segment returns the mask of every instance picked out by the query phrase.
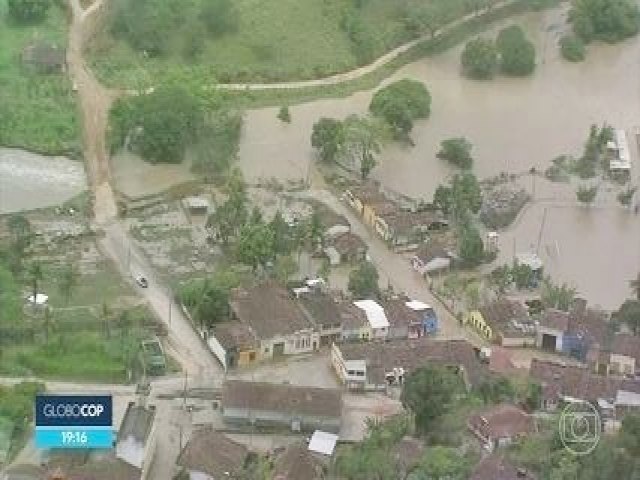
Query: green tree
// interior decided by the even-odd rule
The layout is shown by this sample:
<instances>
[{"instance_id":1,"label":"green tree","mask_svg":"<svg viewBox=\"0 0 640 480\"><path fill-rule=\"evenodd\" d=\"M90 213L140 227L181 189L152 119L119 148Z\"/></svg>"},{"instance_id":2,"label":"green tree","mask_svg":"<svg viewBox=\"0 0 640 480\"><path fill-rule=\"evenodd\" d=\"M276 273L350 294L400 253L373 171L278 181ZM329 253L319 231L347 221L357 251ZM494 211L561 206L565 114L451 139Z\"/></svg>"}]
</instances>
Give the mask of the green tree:
<instances>
[{"instance_id":1,"label":"green tree","mask_svg":"<svg viewBox=\"0 0 640 480\"><path fill-rule=\"evenodd\" d=\"M518 289L522 289L531 288L533 284L534 276L534 272L529 265L516 263L513 267L511 271L512 276L516 286Z\"/></svg>"},{"instance_id":2,"label":"green tree","mask_svg":"<svg viewBox=\"0 0 640 480\"><path fill-rule=\"evenodd\" d=\"M370 113L381 118L391 126L398 135L407 136L413 127L413 121L420 118L427 118L430 113L431 97L423 83L415 80L404 79L392 83L382 88L375 93L369 106Z\"/></svg>"},{"instance_id":3,"label":"green tree","mask_svg":"<svg viewBox=\"0 0 640 480\"><path fill-rule=\"evenodd\" d=\"M21 249L27 246L31 237L32 233L31 225L28 219L24 215L18 214L13 214L8 217L7 222L7 226L13 238L13 243Z\"/></svg>"},{"instance_id":4,"label":"green tree","mask_svg":"<svg viewBox=\"0 0 640 480\"><path fill-rule=\"evenodd\" d=\"M461 456L457 449L443 446L435 446L428 449L428 452L416 468L408 475L407 480L433 480L437 479L456 480L465 480L469 478L473 464L469 456L465 455Z\"/></svg>"},{"instance_id":5,"label":"green tree","mask_svg":"<svg viewBox=\"0 0 640 480\"><path fill-rule=\"evenodd\" d=\"M287 123L291 123L291 117L288 106L282 106L279 111L277 117L280 121Z\"/></svg>"},{"instance_id":6,"label":"green tree","mask_svg":"<svg viewBox=\"0 0 640 480\"><path fill-rule=\"evenodd\" d=\"M328 163L335 161L338 153L342 148L344 141L344 131L342 123L337 120L323 117L314 124L311 139L312 146L318 150L321 160Z\"/></svg>"},{"instance_id":7,"label":"green tree","mask_svg":"<svg viewBox=\"0 0 640 480\"><path fill-rule=\"evenodd\" d=\"M579 62L584 60L585 56L585 48L584 44L580 38L574 35L566 35L561 38L559 43L562 55L566 60L573 62Z\"/></svg>"},{"instance_id":8,"label":"green tree","mask_svg":"<svg viewBox=\"0 0 640 480\"><path fill-rule=\"evenodd\" d=\"M238 15L233 0L208 0L202 3L200 14L200 18L204 24L207 30L212 36L217 37L236 30L238 23Z\"/></svg>"},{"instance_id":9,"label":"green tree","mask_svg":"<svg viewBox=\"0 0 640 480\"><path fill-rule=\"evenodd\" d=\"M541 287L541 301L546 308L554 308L565 312L570 309L575 299L576 293L576 289L566 284L558 285L554 284L548 277L543 280Z\"/></svg>"},{"instance_id":10,"label":"green tree","mask_svg":"<svg viewBox=\"0 0 640 480\"><path fill-rule=\"evenodd\" d=\"M20 290L12 272L1 263L0 264L0 328L14 324L22 317L22 311L20 297Z\"/></svg>"},{"instance_id":11,"label":"green tree","mask_svg":"<svg viewBox=\"0 0 640 480\"><path fill-rule=\"evenodd\" d=\"M345 137L344 146L344 153L352 165L356 165L359 167L362 179L366 179L371 171L377 163L376 156L381 150L382 141L384 134L384 130L382 126L366 117L360 117L356 115L351 115L344 122Z\"/></svg>"},{"instance_id":12,"label":"green tree","mask_svg":"<svg viewBox=\"0 0 640 480\"><path fill-rule=\"evenodd\" d=\"M501 69L505 74L517 76L525 76L531 74L535 68L535 47L526 37L521 27L514 25L500 30L496 42L501 60Z\"/></svg>"},{"instance_id":13,"label":"green tree","mask_svg":"<svg viewBox=\"0 0 640 480\"><path fill-rule=\"evenodd\" d=\"M472 145L465 137L457 137L444 140L441 143L441 148L436 156L441 159L448 161L454 165L463 169L470 169L472 165L473 161L471 154Z\"/></svg>"},{"instance_id":14,"label":"green tree","mask_svg":"<svg viewBox=\"0 0 640 480\"><path fill-rule=\"evenodd\" d=\"M635 458L640 458L640 415L636 413L629 413L623 416L620 434L621 443L628 453Z\"/></svg>"},{"instance_id":15,"label":"green tree","mask_svg":"<svg viewBox=\"0 0 640 480\"><path fill-rule=\"evenodd\" d=\"M208 112L206 119L197 133L198 137L193 145L192 167L194 171L203 175L210 181L219 178L227 173L233 161L237 159L242 125L242 117L237 111L222 108L217 110Z\"/></svg>"},{"instance_id":16,"label":"green tree","mask_svg":"<svg viewBox=\"0 0 640 480\"><path fill-rule=\"evenodd\" d=\"M350 272L348 283L348 289L354 297L358 299L375 298L379 295L379 276L376 268L371 262L362 262L358 267Z\"/></svg>"},{"instance_id":17,"label":"green tree","mask_svg":"<svg viewBox=\"0 0 640 480\"><path fill-rule=\"evenodd\" d=\"M636 3L630 0L573 0L569 16L575 34L587 43L593 40L600 40L611 43L618 42L624 39L637 34L640 23L640 12Z\"/></svg>"},{"instance_id":18,"label":"green tree","mask_svg":"<svg viewBox=\"0 0 640 480\"><path fill-rule=\"evenodd\" d=\"M74 290L78 283L79 274L77 270L74 265L67 264L69 265L65 265L59 274L58 281L58 287L59 291L63 297L66 305L68 305L69 301Z\"/></svg>"},{"instance_id":19,"label":"green tree","mask_svg":"<svg viewBox=\"0 0 640 480\"><path fill-rule=\"evenodd\" d=\"M576 196L578 200L582 203L589 205L593 203L597 195L598 190L598 186L589 187L583 186L579 186L576 192Z\"/></svg>"},{"instance_id":20,"label":"green tree","mask_svg":"<svg viewBox=\"0 0 640 480\"><path fill-rule=\"evenodd\" d=\"M479 37L469 41L466 45L461 56L461 61L463 72L466 76L475 79L492 79L496 72L498 67L498 55L496 47L492 41Z\"/></svg>"},{"instance_id":21,"label":"green tree","mask_svg":"<svg viewBox=\"0 0 640 480\"><path fill-rule=\"evenodd\" d=\"M613 317L616 322L620 324L626 324L635 336L640 334L640 300L626 300L617 311L613 313Z\"/></svg>"},{"instance_id":22,"label":"green tree","mask_svg":"<svg viewBox=\"0 0 640 480\"><path fill-rule=\"evenodd\" d=\"M39 22L45 19L48 11L51 6L52 2L51 0L8 0L8 11L11 18L20 23L30 23Z\"/></svg>"},{"instance_id":23,"label":"green tree","mask_svg":"<svg viewBox=\"0 0 640 480\"><path fill-rule=\"evenodd\" d=\"M480 264L485 258L484 246L479 231L472 225L468 224L460 229L459 238L459 255L461 260L468 266L474 266Z\"/></svg>"},{"instance_id":24,"label":"green tree","mask_svg":"<svg viewBox=\"0 0 640 480\"><path fill-rule=\"evenodd\" d=\"M499 294L504 294L511 284L512 284L513 280L511 269L508 265L501 265L503 266L496 267L491 273L489 278L491 282L497 289Z\"/></svg>"},{"instance_id":25,"label":"green tree","mask_svg":"<svg viewBox=\"0 0 640 480\"><path fill-rule=\"evenodd\" d=\"M443 366L429 365L413 371L406 379L401 395L401 401L404 407L410 410L414 415L416 431L422 434L427 434L435 420L450 410L458 395L465 391L462 378Z\"/></svg>"},{"instance_id":26,"label":"green tree","mask_svg":"<svg viewBox=\"0 0 640 480\"><path fill-rule=\"evenodd\" d=\"M404 7L404 20L408 29L416 34L421 35L427 33L433 38L441 27L446 24L448 15L447 8L444 4L438 2L428 3L418 0L409 0Z\"/></svg>"},{"instance_id":27,"label":"green tree","mask_svg":"<svg viewBox=\"0 0 640 480\"><path fill-rule=\"evenodd\" d=\"M284 219L280 210L277 211L269 225L274 237L274 244L276 253L283 255L287 255L291 253L293 246L292 230L291 228Z\"/></svg>"},{"instance_id":28,"label":"green tree","mask_svg":"<svg viewBox=\"0 0 640 480\"><path fill-rule=\"evenodd\" d=\"M509 402L513 401L516 395L516 389L509 379L505 377L498 377L498 378L486 380L478 386L476 390L478 394L486 404L497 404L503 402Z\"/></svg>"},{"instance_id":29,"label":"green tree","mask_svg":"<svg viewBox=\"0 0 640 480\"><path fill-rule=\"evenodd\" d=\"M229 318L229 294L226 289L217 285L213 284L207 279L203 284L201 295L193 311L194 320L203 328L210 328L214 324Z\"/></svg>"},{"instance_id":30,"label":"green tree","mask_svg":"<svg viewBox=\"0 0 640 480\"><path fill-rule=\"evenodd\" d=\"M482 191L476 177L470 172L463 172L465 173L455 175L451 182L453 202L453 212L461 219L467 211L474 214L478 213L482 204Z\"/></svg>"},{"instance_id":31,"label":"green tree","mask_svg":"<svg viewBox=\"0 0 640 480\"><path fill-rule=\"evenodd\" d=\"M444 213L447 214L451 213L454 205L453 192L453 188L443 185L439 185L436 189L433 200L433 204L438 208Z\"/></svg>"},{"instance_id":32,"label":"green tree","mask_svg":"<svg viewBox=\"0 0 640 480\"><path fill-rule=\"evenodd\" d=\"M626 190L621 192L617 195L617 199L620 204L624 206L629 207L631 204L633 197L637 191L637 187L630 187Z\"/></svg>"},{"instance_id":33,"label":"green tree","mask_svg":"<svg viewBox=\"0 0 640 480\"><path fill-rule=\"evenodd\" d=\"M207 227L215 229L222 242L226 244L231 236L236 236L241 228L246 224L248 217L248 199L244 182L241 173L237 170L233 170L230 175L226 186L228 194L227 200L207 219Z\"/></svg>"},{"instance_id":34,"label":"green tree","mask_svg":"<svg viewBox=\"0 0 640 480\"><path fill-rule=\"evenodd\" d=\"M236 254L239 261L250 266L255 270L260 266L265 266L267 262L272 261L275 257L274 235L268 224L258 223L256 224L246 224L240 231L236 248Z\"/></svg>"}]
</instances>

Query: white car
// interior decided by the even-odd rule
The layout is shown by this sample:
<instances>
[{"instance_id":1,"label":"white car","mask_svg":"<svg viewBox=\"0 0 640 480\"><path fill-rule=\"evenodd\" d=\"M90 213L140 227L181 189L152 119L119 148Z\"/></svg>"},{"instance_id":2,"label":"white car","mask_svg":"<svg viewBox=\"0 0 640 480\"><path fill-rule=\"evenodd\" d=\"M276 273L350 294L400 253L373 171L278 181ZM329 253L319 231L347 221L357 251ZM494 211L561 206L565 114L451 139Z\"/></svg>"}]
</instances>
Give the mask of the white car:
<instances>
[{"instance_id":1,"label":"white car","mask_svg":"<svg viewBox=\"0 0 640 480\"><path fill-rule=\"evenodd\" d=\"M147 288L148 286L148 281L143 275L139 275L135 277L135 280L138 285L143 288Z\"/></svg>"}]
</instances>

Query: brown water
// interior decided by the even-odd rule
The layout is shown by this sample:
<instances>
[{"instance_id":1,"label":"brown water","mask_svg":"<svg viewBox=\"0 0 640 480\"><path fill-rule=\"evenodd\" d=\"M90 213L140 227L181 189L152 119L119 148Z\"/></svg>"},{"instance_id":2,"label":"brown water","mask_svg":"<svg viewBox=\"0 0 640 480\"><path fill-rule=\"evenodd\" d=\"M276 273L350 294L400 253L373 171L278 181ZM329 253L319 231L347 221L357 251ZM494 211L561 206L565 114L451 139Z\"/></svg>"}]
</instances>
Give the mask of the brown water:
<instances>
[{"instance_id":1,"label":"brown water","mask_svg":"<svg viewBox=\"0 0 640 480\"><path fill-rule=\"evenodd\" d=\"M591 124L605 122L631 132L640 122L640 36L618 45L589 45L586 62L570 64L560 57L557 41L565 29L566 10L560 8L546 12L526 14L496 26L488 35L494 35L499 28L514 23L522 25L536 45L538 66L532 78L519 79L500 76L488 82L472 81L461 77L459 59L463 45L436 57L427 58L404 67L384 83L407 77L424 81L433 97L431 118L416 123L412 135L416 147L407 148L394 144L387 146L373 175L389 188L430 200L435 187L454 171L435 157L442 139L454 136L466 136L473 144L474 170L481 177L493 176L503 171L516 173L528 171L533 166L541 170L549 166L551 158L563 153L579 154ZM640 269L640 218L616 205L615 191L605 192L608 187L602 184L596 205L590 209L575 206L575 185L552 184L537 178L534 197L548 201L530 206L514 226L500 235L501 262L511 262L515 246L518 252L537 250L544 207L549 208L538 250L554 280L572 283L589 301L612 309L630 295L628 282ZM349 114L366 112L372 92L362 92L343 99L321 100L290 108L293 123L285 125L276 119L277 109L269 108L247 112L240 153L241 166L248 178L269 177L304 178L313 155L309 140L312 125L321 117L343 118ZM638 162L636 138L629 136L633 162ZM533 180L528 175L521 180L529 192L533 191ZM633 183L638 184L638 170L634 165Z\"/></svg>"},{"instance_id":2,"label":"brown water","mask_svg":"<svg viewBox=\"0 0 640 480\"><path fill-rule=\"evenodd\" d=\"M592 123L608 122L619 127L629 129L640 124L640 37L616 46L598 45L590 46L586 62L571 64L561 59L556 43L565 26L563 9L528 14L496 26L489 36L505 25L517 23L525 27L537 47L538 66L532 78L517 79L500 76L492 81L483 82L467 80L459 74L460 46L441 55L421 60L403 68L384 83L407 77L424 81L433 97L431 118L416 123L412 136L416 145L412 149L392 144L385 149L372 175L388 186L418 197L430 198L435 188L452 170L435 156L441 140L453 136L466 136L474 144L475 170L480 177L492 176L502 171L519 172L528 170L533 166L545 168L553 157L566 152L578 152ZM286 125L276 119L277 109L269 108L247 112L240 153L241 164L248 178L267 177L301 178L306 175L307 163L314 155L309 140L312 124L323 116L341 118L352 113L365 113L372 92L362 92L343 99L320 100L291 108L292 124Z\"/></svg>"},{"instance_id":3,"label":"brown water","mask_svg":"<svg viewBox=\"0 0 640 480\"><path fill-rule=\"evenodd\" d=\"M23 210L28 210L58 205L87 189L87 183L83 164L65 157L48 157L18 149L0 148L0 213L10 213Z\"/></svg>"}]
</instances>

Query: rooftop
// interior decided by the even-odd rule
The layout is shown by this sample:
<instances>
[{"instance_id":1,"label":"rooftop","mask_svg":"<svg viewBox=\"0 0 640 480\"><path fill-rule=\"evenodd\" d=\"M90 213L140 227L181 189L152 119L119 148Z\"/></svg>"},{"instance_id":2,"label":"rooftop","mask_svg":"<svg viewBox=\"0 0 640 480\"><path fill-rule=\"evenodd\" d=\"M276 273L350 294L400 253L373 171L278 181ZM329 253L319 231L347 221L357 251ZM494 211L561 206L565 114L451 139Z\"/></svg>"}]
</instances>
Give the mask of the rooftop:
<instances>
[{"instance_id":1,"label":"rooftop","mask_svg":"<svg viewBox=\"0 0 640 480\"><path fill-rule=\"evenodd\" d=\"M400 232L416 229L430 228L433 224L446 225L448 222L439 211L428 210L419 212L402 211L397 208L393 210L390 209L376 214L386 222L388 226L394 230Z\"/></svg>"},{"instance_id":2,"label":"rooftop","mask_svg":"<svg viewBox=\"0 0 640 480\"><path fill-rule=\"evenodd\" d=\"M493 407L485 411L470 417L468 423L470 428L478 432L484 437L492 439L505 438L511 438L523 434L531 433L535 431L535 423L533 417L514 405L506 404L502 404Z\"/></svg>"},{"instance_id":3,"label":"rooftop","mask_svg":"<svg viewBox=\"0 0 640 480\"><path fill-rule=\"evenodd\" d=\"M324 478L322 463L308 450L307 446L302 443L297 443L288 447L277 459L275 463L274 480L320 480Z\"/></svg>"},{"instance_id":4,"label":"rooftop","mask_svg":"<svg viewBox=\"0 0 640 480\"><path fill-rule=\"evenodd\" d=\"M468 382L473 385L477 385L487 373L485 366L481 363L473 346L464 340L436 340L426 337L422 338L382 343L343 344L339 346L342 356L346 360L367 360L367 370L378 368L385 372L389 372L396 368L402 368L408 373L431 362L437 364L449 366L463 366Z\"/></svg>"},{"instance_id":5,"label":"rooftop","mask_svg":"<svg viewBox=\"0 0 640 480\"><path fill-rule=\"evenodd\" d=\"M119 442L132 436L137 442L144 444L152 428L155 416L155 406L146 407L130 402L127 407L122 423L118 431L117 440Z\"/></svg>"},{"instance_id":6,"label":"rooftop","mask_svg":"<svg viewBox=\"0 0 640 480\"><path fill-rule=\"evenodd\" d=\"M478 309L482 315L483 319L495 330L502 333L508 333L509 335L524 336L535 335L535 326L524 305L519 302L503 298L495 301Z\"/></svg>"},{"instance_id":7,"label":"rooftop","mask_svg":"<svg viewBox=\"0 0 640 480\"><path fill-rule=\"evenodd\" d=\"M443 245L437 242L427 242L419 246L414 255L424 263L428 263L437 258L452 258L453 256L452 252L447 248Z\"/></svg>"},{"instance_id":8,"label":"rooftop","mask_svg":"<svg viewBox=\"0 0 640 480\"><path fill-rule=\"evenodd\" d=\"M292 334L302 330L310 329L312 326L302 311L298 307L285 288L273 281L267 281L248 289L236 289L231 293L230 305L237 318L243 323L250 326L260 339L271 338L278 335Z\"/></svg>"},{"instance_id":9,"label":"rooftop","mask_svg":"<svg viewBox=\"0 0 640 480\"><path fill-rule=\"evenodd\" d=\"M355 301L354 305L364 311L371 328L376 329L389 327L389 322L387 318L383 307L373 300L368 299L364 300Z\"/></svg>"},{"instance_id":10,"label":"rooftop","mask_svg":"<svg viewBox=\"0 0 640 480\"><path fill-rule=\"evenodd\" d=\"M329 244L335 248L337 252L342 255L360 251L366 250L366 244L359 236L354 234L350 232L347 232L340 235L335 236L330 240Z\"/></svg>"},{"instance_id":11,"label":"rooftop","mask_svg":"<svg viewBox=\"0 0 640 480\"><path fill-rule=\"evenodd\" d=\"M254 332L249 326L238 322L224 322L226 323L217 324L214 329L214 334L219 343L226 349L234 348L241 349L239 350L254 348L258 345L258 341Z\"/></svg>"},{"instance_id":12,"label":"rooftop","mask_svg":"<svg viewBox=\"0 0 640 480\"><path fill-rule=\"evenodd\" d=\"M368 326L368 321L365 312L350 302L343 302L338 305L341 323L344 330L357 329Z\"/></svg>"},{"instance_id":13,"label":"rooftop","mask_svg":"<svg viewBox=\"0 0 640 480\"><path fill-rule=\"evenodd\" d=\"M330 295L322 292L310 292L300 296L299 302L302 308L312 323L323 326L340 325L340 310L338 305Z\"/></svg>"},{"instance_id":14,"label":"rooftop","mask_svg":"<svg viewBox=\"0 0 640 480\"><path fill-rule=\"evenodd\" d=\"M611 351L613 354L624 355L633 358L640 363L640 337L624 333L619 333L615 335L614 334L611 345ZM640 368L640 364L636 366Z\"/></svg>"},{"instance_id":15,"label":"rooftop","mask_svg":"<svg viewBox=\"0 0 640 480\"><path fill-rule=\"evenodd\" d=\"M195 431L178 457L177 464L191 471L201 472L216 478L225 478L226 475L239 473L244 465L248 452L245 446L235 442L225 435L208 426Z\"/></svg>"},{"instance_id":16,"label":"rooftop","mask_svg":"<svg viewBox=\"0 0 640 480\"><path fill-rule=\"evenodd\" d=\"M340 417L342 408L341 390L276 384L260 382L248 382L233 380L227 380L224 385L223 394L223 408L238 408L260 410L265 411L294 412L304 415L310 415L326 417Z\"/></svg>"},{"instance_id":17,"label":"rooftop","mask_svg":"<svg viewBox=\"0 0 640 480\"><path fill-rule=\"evenodd\" d=\"M388 321L391 326L407 326L422 323L422 314L416 309L410 308L406 299L398 297L399 298L392 298L384 303L384 308L386 312Z\"/></svg>"},{"instance_id":18,"label":"rooftop","mask_svg":"<svg viewBox=\"0 0 640 480\"><path fill-rule=\"evenodd\" d=\"M556 330L563 332L567 331L569 323L569 313L554 309L547 309L544 314L541 320L541 326Z\"/></svg>"}]
</instances>

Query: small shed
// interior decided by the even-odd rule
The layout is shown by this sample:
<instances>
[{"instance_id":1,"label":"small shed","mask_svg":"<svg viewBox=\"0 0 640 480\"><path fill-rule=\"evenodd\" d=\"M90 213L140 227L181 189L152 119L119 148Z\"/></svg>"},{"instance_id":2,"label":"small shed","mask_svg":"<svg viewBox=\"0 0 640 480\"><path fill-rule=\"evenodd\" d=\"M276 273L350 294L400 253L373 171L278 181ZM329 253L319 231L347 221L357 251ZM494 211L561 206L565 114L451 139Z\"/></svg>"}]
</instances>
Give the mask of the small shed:
<instances>
[{"instance_id":1,"label":"small shed","mask_svg":"<svg viewBox=\"0 0 640 480\"><path fill-rule=\"evenodd\" d=\"M210 206L209 201L205 198L197 196L193 196L191 197L187 197L182 200L182 204L186 211L191 215L205 215L209 212Z\"/></svg>"},{"instance_id":2,"label":"small shed","mask_svg":"<svg viewBox=\"0 0 640 480\"><path fill-rule=\"evenodd\" d=\"M56 44L42 41L34 41L25 47L22 53L22 62L25 67L37 73L46 74L63 73L66 69L66 53L65 49Z\"/></svg>"}]
</instances>

